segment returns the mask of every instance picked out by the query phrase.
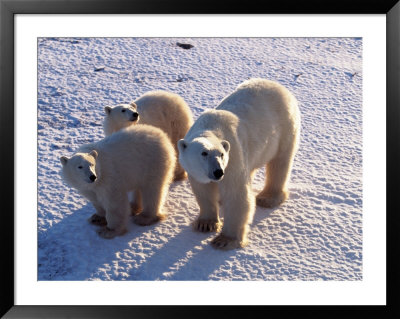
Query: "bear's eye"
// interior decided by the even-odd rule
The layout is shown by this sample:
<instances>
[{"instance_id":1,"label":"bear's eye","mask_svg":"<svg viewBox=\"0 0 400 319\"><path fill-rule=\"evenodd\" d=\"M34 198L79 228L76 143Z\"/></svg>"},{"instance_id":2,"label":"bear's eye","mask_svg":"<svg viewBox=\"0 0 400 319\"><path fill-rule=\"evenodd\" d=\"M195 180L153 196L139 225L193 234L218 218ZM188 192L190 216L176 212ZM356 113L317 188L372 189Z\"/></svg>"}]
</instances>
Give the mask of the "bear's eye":
<instances>
[{"instance_id":1,"label":"bear's eye","mask_svg":"<svg viewBox=\"0 0 400 319\"><path fill-rule=\"evenodd\" d=\"M78 166L79 170L80 169L84 168L82 166Z\"/></svg>"},{"instance_id":2,"label":"bear's eye","mask_svg":"<svg viewBox=\"0 0 400 319\"><path fill-rule=\"evenodd\" d=\"M209 154L206 152L202 152L201 155L203 156L207 156Z\"/></svg>"},{"instance_id":3,"label":"bear's eye","mask_svg":"<svg viewBox=\"0 0 400 319\"><path fill-rule=\"evenodd\" d=\"M124 109L122 109L122 112L126 112L126 110Z\"/></svg>"}]
</instances>

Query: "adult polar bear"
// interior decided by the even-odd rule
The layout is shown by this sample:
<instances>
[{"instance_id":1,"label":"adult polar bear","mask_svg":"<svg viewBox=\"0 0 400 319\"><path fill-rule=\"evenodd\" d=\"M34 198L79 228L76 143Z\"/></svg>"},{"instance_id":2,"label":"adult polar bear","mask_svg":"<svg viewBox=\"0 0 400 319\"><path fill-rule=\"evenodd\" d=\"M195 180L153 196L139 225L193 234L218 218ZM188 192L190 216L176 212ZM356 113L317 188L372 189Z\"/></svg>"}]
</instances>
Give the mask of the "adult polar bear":
<instances>
[{"instance_id":1,"label":"adult polar bear","mask_svg":"<svg viewBox=\"0 0 400 319\"><path fill-rule=\"evenodd\" d=\"M189 180L200 208L200 214L194 225L195 229L202 231L216 231L220 228L219 211L219 202L224 216L224 223L221 233L211 242L214 247L222 249L231 249L246 246L248 226L251 222L255 209L255 203L251 188L251 179L256 169L266 165L266 178L265 187L256 197L257 205L264 207L275 207L288 198L287 185L295 153L298 146L300 127L300 114L295 97L283 86L275 82L264 79L251 79L241 84L232 94L223 99L218 107L201 115L188 132L185 137L178 142L179 160L189 175Z\"/></svg>"},{"instance_id":2,"label":"adult polar bear","mask_svg":"<svg viewBox=\"0 0 400 319\"><path fill-rule=\"evenodd\" d=\"M106 115L104 119L103 126L105 135L108 136L126 127L137 124L148 124L159 128L165 132L169 137L173 145L176 152L178 152L177 147L178 140L184 137L193 123L193 117L189 107L182 97L177 94L160 90L147 92L129 104L121 104L114 107L106 106L105 111ZM177 163L175 170L174 180L179 181L186 178L186 174L183 168Z\"/></svg>"}]
</instances>

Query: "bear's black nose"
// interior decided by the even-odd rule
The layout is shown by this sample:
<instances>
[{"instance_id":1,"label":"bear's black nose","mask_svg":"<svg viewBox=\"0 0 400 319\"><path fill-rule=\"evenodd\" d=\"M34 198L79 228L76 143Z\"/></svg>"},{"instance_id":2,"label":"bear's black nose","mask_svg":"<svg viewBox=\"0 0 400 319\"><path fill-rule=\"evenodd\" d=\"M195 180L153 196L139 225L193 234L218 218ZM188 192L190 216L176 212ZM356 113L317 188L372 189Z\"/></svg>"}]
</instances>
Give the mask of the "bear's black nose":
<instances>
[{"instance_id":1,"label":"bear's black nose","mask_svg":"<svg viewBox=\"0 0 400 319\"><path fill-rule=\"evenodd\" d=\"M224 174L224 173L222 169L218 169L214 171L213 174L214 175L216 179L220 179Z\"/></svg>"},{"instance_id":2,"label":"bear's black nose","mask_svg":"<svg viewBox=\"0 0 400 319\"><path fill-rule=\"evenodd\" d=\"M94 182L95 181L97 177L94 175L92 175L89 177L92 182Z\"/></svg>"},{"instance_id":3,"label":"bear's black nose","mask_svg":"<svg viewBox=\"0 0 400 319\"><path fill-rule=\"evenodd\" d=\"M132 113L132 117L131 117L130 121L136 121L138 119L139 115L137 112L133 112L135 113Z\"/></svg>"}]
</instances>

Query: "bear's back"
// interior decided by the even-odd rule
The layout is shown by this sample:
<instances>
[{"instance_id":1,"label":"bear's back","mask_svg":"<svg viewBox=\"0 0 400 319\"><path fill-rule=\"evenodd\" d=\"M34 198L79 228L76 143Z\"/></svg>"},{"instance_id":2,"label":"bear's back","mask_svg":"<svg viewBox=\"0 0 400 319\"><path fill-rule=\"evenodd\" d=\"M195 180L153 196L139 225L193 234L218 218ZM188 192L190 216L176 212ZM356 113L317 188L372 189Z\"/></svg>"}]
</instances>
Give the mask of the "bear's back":
<instances>
[{"instance_id":1,"label":"bear's back","mask_svg":"<svg viewBox=\"0 0 400 319\"><path fill-rule=\"evenodd\" d=\"M138 153L145 153L153 151L157 154L158 151L164 149L164 144L167 144L168 139L164 132L159 128L144 124L142 125L138 125L127 127L107 137L100 141L98 146L100 150L112 153L110 152L128 151L127 146L129 145L131 149Z\"/></svg>"},{"instance_id":2,"label":"bear's back","mask_svg":"<svg viewBox=\"0 0 400 319\"><path fill-rule=\"evenodd\" d=\"M175 159L175 152L169 139L163 131L155 127L147 125L138 125L126 128L111 135L96 143L95 148L99 154L98 159L103 170L117 172L114 174L122 176L126 175L139 176L155 174L161 170L165 170L167 166L174 165Z\"/></svg>"},{"instance_id":3,"label":"bear's back","mask_svg":"<svg viewBox=\"0 0 400 319\"><path fill-rule=\"evenodd\" d=\"M177 94L161 90L159 91L151 91L144 94L135 101L140 118L139 123L142 124L147 124L162 128L167 134L171 136L172 122L174 121L192 124L193 122L190 109L184 100Z\"/></svg>"},{"instance_id":4,"label":"bear's back","mask_svg":"<svg viewBox=\"0 0 400 319\"><path fill-rule=\"evenodd\" d=\"M239 124L237 130L237 134L243 148L244 156L249 156L248 161L250 167L256 167L273 157L282 141L285 136L292 136L298 130L300 118L297 101L290 91L280 84L276 82L264 79L257 78L243 82L232 94L223 99L217 109L231 112L237 116L239 120Z\"/></svg>"},{"instance_id":5,"label":"bear's back","mask_svg":"<svg viewBox=\"0 0 400 319\"><path fill-rule=\"evenodd\" d=\"M287 117L287 114L297 112L297 102L295 98L287 88L276 82L265 79L256 78L244 82L231 94L224 98L216 109L229 111L235 114L240 118L247 118L253 115L257 117L261 116L267 112L268 116L274 116L275 113L281 117Z\"/></svg>"}]
</instances>

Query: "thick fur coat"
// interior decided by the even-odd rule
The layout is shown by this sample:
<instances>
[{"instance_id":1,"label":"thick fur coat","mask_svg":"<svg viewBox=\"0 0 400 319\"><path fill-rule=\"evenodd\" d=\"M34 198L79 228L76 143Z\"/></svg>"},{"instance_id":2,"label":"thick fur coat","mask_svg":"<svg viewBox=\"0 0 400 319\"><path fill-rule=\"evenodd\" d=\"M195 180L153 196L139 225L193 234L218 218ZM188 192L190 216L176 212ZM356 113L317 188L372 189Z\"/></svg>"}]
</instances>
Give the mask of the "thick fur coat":
<instances>
[{"instance_id":1,"label":"thick fur coat","mask_svg":"<svg viewBox=\"0 0 400 319\"><path fill-rule=\"evenodd\" d=\"M141 96L130 104L122 104L112 107L106 106L105 111L106 115L103 124L104 131L106 136L118 131L123 128L137 124L145 124L157 127L164 131L169 137L177 153L177 144L178 140L183 138L193 123L193 118L190 109L182 97L176 94L165 91L150 91ZM186 179L186 174L182 167L177 162L174 178L175 181Z\"/></svg>"},{"instance_id":2,"label":"thick fur coat","mask_svg":"<svg viewBox=\"0 0 400 319\"><path fill-rule=\"evenodd\" d=\"M134 221L140 225L148 225L164 218L163 206L168 189L173 177L176 160L174 149L167 135L159 129L148 125L141 125L126 128L96 143L84 145L70 158L64 156L60 158L62 165L62 176L69 185L75 188L92 203L96 210L90 221L96 224L105 226L98 233L105 238L111 238L118 235L122 235L126 230L126 224L132 209L136 214ZM129 203L128 194L131 190L135 192L135 200L134 204Z\"/></svg>"},{"instance_id":3,"label":"thick fur coat","mask_svg":"<svg viewBox=\"0 0 400 319\"><path fill-rule=\"evenodd\" d=\"M255 204L264 207L276 207L288 198L287 186L295 153L298 147L300 128L300 115L296 99L286 88L275 82L263 79L252 79L243 83L231 94L222 100L218 107L201 115L183 139L178 142L179 150L179 161L189 174L189 179L200 208L200 215L194 224L195 229L202 231L214 231L220 228L219 210L223 210L224 222L221 233L211 242L215 248L229 249L246 246L247 240L247 231L255 210ZM251 180L256 169L266 166L266 179L264 189L254 198L251 188Z\"/></svg>"}]
</instances>

